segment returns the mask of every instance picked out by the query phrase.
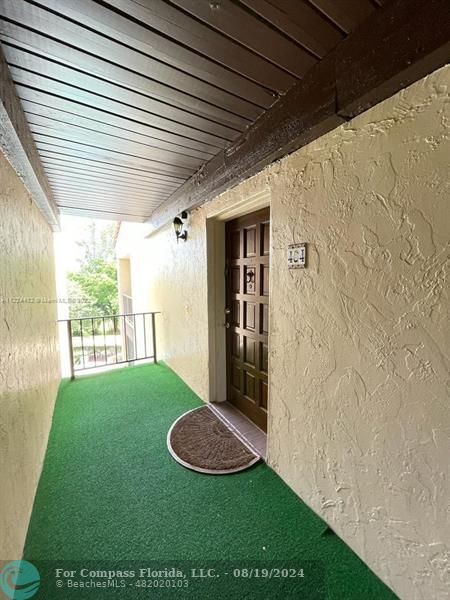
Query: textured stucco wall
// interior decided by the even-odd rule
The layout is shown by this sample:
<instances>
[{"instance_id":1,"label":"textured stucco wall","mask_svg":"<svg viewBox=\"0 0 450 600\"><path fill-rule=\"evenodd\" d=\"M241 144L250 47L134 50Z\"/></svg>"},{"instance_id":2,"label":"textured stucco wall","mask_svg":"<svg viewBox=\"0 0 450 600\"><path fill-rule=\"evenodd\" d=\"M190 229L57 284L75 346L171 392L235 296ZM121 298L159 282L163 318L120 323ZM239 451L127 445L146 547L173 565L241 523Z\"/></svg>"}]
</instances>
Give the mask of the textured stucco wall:
<instances>
[{"instance_id":1,"label":"textured stucco wall","mask_svg":"<svg viewBox=\"0 0 450 600\"><path fill-rule=\"evenodd\" d=\"M156 318L158 355L170 365L201 398L207 398L208 390L208 346L206 248L205 216L202 211L196 211L189 219L189 241L177 243L172 225L169 225L150 238L143 240L138 237L144 230L140 224L122 223L118 243L116 249L119 260L125 250L130 257L131 275L131 284L133 295L133 306L135 311L162 311Z\"/></svg>"},{"instance_id":2,"label":"textured stucco wall","mask_svg":"<svg viewBox=\"0 0 450 600\"><path fill-rule=\"evenodd\" d=\"M121 314L125 313L123 298L123 295L132 296L131 281L131 277L130 260L127 258L119 258L117 261L117 277L118 285L119 307L119 313Z\"/></svg>"},{"instance_id":3,"label":"textured stucco wall","mask_svg":"<svg viewBox=\"0 0 450 600\"><path fill-rule=\"evenodd\" d=\"M274 245L272 291L270 461L274 468L405 600L443 600L450 595L449 457L450 414L448 400L450 342L448 288L450 217L449 207L450 127L449 98L450 78L448 68L409 88L274 168L272 185ZM310 241L310 266L306 272L289 272L284 265L284 249L290 241Z\"/></svg>"},{"instance_id":4,"label":"textured stucco wall","mask_svg":"<svg viewBox=\"0 0 450 600\"><path fill-rule=\"evenodd\" d=\"M35 493L45 452L59 379L59 368L56 323L56 304L23 302L3 303L2 298L27 299L56 298L55 285L52 232L9 163L0 152L0 482L0 560L20 559Z\"/></svg>"},{"instance_id":5,"label":"textured stucco wall","mask_svg":"<svg viewBox=\"0 0 450 600\"><path fill-rule=\"evenodd\" d=\"M448 405L449 327L448 291L445 287L449 258L450 217L449 206L450 115L449 110L450 69L445 67L227 192L190 215L188 243L177 245L170 226L141 243L132 255L133 294L146 306L165 311L160 323L161 348L169 363L202 398L208 398L207 260L205 219L220 207L230 206L268 187L271 193L272 234L269 421L269 462L278 473L404 600L443 600L448 597L450 556L449 498L450 414ZM290 242L308 242L309 265L306 271L287 271L286 248Z\"/></svg>"}]
</instances>

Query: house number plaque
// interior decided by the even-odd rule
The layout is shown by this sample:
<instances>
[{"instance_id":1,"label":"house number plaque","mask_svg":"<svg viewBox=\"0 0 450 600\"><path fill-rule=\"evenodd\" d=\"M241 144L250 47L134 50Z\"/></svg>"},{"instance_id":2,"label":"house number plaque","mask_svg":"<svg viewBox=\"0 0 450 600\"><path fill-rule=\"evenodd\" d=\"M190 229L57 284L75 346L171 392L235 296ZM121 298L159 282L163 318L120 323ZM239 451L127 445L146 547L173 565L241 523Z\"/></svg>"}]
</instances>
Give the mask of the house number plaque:
<instances>
[{"instance_id":1,"label":"house number plaque","mask_svg":"<svg viewBox=\"0 0 450 600\"><path fill-rule=\"evenodd\" d=\"M287 257L288 269L300 269L306 267L306 243L299 243L297 244L291 244L288 246Z\"/></svg>"}]
</instances>

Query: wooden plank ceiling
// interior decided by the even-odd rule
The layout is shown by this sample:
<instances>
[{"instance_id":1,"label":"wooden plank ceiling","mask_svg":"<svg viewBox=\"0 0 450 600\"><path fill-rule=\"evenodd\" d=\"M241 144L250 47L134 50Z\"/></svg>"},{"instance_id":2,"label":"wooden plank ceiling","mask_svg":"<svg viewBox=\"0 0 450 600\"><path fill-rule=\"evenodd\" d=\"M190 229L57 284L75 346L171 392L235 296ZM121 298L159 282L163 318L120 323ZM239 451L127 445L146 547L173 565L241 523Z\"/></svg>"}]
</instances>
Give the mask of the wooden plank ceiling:
<instances>
[{"instance_id":1,"label":"wooden plank ceiling","mask_svg":"<svg viewBox=\"0 0 450 600\"><path fill-rule=\"evenodd\" d=\"M144 221L188 179L215 155L232 144L268 109L349 33L382 4L381 0L0 0L0 39L11 73L57 204L62 212L87 216Z\"/></svg>"}]
</instances>

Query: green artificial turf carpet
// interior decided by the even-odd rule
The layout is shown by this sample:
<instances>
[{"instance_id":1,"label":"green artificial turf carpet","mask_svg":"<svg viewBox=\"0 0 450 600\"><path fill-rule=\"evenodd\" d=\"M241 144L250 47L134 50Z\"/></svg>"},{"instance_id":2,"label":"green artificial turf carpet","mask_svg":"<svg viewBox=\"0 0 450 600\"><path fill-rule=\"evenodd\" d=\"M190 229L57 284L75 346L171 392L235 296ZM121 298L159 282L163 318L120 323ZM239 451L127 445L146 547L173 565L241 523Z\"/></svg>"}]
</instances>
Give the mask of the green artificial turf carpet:
<instances>
[{"instance_id":1,"label":"green artificial turf carpet","mask_svg":"<svg viewBox=\"0 0 450 600\"><path fill-rule=\"evenodd\" d=\"M326 525L282 481L267 465L260 464L244 472L225 476L208 476L187 470L173 460L166 449L166 434L172 422L185 411L202 404L198 397L164 364L130 367L61 382L43 471L38 488L23 557L38 566L43 581L35 599L60 600L147 598L243 599L296 598L304 600L388 600L396 597L335 534L325 533ZM160 570L177 567L186 577L175 578L176 573L150 573L140 577L139 568ZM107 578L86 576L92 570L122 571L118 577ZM58 568L75 571L73 578L55 573Z\"/></svg>"}]
</instances>

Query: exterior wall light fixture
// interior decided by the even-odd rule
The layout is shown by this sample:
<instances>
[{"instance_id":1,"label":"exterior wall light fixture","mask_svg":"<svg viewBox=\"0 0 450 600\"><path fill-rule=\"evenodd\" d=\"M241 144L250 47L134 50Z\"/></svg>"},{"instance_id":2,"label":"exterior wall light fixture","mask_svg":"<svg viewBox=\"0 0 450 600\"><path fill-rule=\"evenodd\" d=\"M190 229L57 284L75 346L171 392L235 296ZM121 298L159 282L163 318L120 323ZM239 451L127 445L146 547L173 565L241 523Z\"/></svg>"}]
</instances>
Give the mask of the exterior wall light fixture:
<instances>
[{"instance_id":1,"label":"exterior wall light fixture","mask_svg":"<svg viewBox=\"0 0 450 600\"><path fill-rule=\"evenodd\" d=\"M180 216L176 216L173 221L174 230L177 240L177 244L180 239L187 241L187 231L184 227L183 221L187 220L188 215L186 211L183 211Z\"/></svg>"}]
</instances>

